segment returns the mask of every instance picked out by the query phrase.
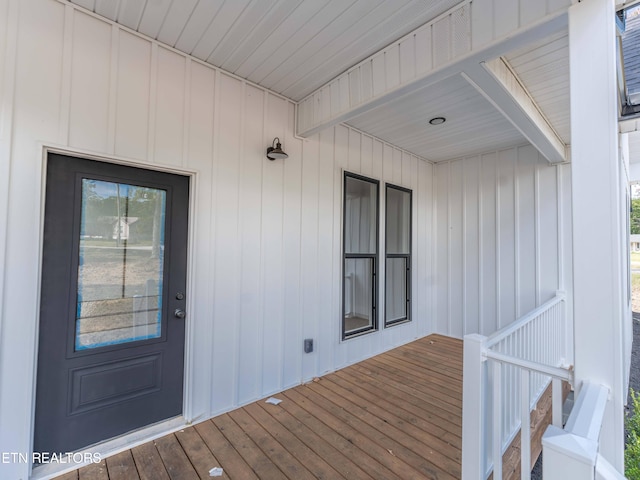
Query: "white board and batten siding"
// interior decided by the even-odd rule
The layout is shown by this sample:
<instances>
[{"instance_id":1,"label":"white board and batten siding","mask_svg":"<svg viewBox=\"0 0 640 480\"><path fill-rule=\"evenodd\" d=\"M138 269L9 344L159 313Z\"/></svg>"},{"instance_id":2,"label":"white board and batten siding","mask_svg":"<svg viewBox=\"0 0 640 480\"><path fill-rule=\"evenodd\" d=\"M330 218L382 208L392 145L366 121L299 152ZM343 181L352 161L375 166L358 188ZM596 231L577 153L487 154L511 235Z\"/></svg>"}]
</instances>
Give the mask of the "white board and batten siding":
<instances>
[{"instance_id":1,"label":"white board and batten siding","mask_svg":"<svg viewBox=\"0 0 640 480\"><path fill-rule=\"evenodd\" d=\"M42 145L193 175L191 220L186 413L189 418L202 419L268 395L431 332L430 301L423 293L433 288L430 242L432 230L432 164L341 124L305 140L294 137L294 103L58 0L31 2L0 0L2 86L2 121L2 139L1 170L9 174L0 197L0 241L4 289L0 320L0 451L28 452L31 448L32 406L37 345L43 181ZM385 181L413 189L413 321L341 343L340 338L343 169L381 180L381 196ZM265 158L265 150L277 135L290 158L271 162ZM303 354L303 338L314 338L315 353ZM16 465L15 476L25 475L26 466ZM378 295L384 299L382 281Z\"/></svg>"},{"instance_id":2,"label":"white board and batten siding","mask_svg":"<svg viewBox=\"0 0 640 480\"><path fill-rule=\"evenodd\" d=\"M297 129L302 135L333 122L345 121L351 117L386 102L386 98L403 95L421 87L426 82L431 83L461 72L453 66L469 57L505 40L522 30L555 18L571 6L572 0L544 0L540 1L520 0L464 0L448 11L372 55L318 89L300 101ZM492 52L490 58L479 58L478 61L487 60L507 52ZM428 77L434 78L427 82Z\"/></svg>"},{"instance_id":3,"label":"white board and batten siding","mask_svg":"<svg viewBox=\"0 0 640 480\"><path fill-rule=\"evenodd\" d=\"M553 297L557 290L571 291L570 185L570 169L569 165L551 166L530 144L476 156L438 163L434 168L434 206L436 218L435 275L439 279L434 292L435 332L460 337L472 333L489 335Z\"/></svg>"}]
</instances>

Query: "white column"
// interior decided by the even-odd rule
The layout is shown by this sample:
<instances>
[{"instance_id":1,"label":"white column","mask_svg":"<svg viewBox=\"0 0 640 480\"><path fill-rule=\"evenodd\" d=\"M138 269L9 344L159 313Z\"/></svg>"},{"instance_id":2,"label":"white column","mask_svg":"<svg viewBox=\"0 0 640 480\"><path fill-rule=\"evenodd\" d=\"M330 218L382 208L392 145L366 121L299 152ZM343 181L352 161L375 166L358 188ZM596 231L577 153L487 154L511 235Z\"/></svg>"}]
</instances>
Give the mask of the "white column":
<instances>
[{"instance_id":1,"label":"white column","mask_svg":"<svg viewBox=\"0 0 640 480\"><path fill-rule=\"evenodd\" d=\"M571 90L572 181L575 375L577 388L586 380L610 386L611 396L605 414L600 439L601 454L619 470L623 470L623 378L622 341L624 316L623 299L624 286L623 242L627 239L623 232L621 205L621 172L618 152L615 47L614 0L590 0L574 4L569 10L569 27Z\"/></svg>"},{"instance_id":2,"label":"white column","mask_svg":"<svg viewBox=\"0 0 640 480\"><path fill-rule=\"evenodd\" d=\"M478 334L469 334L464 337L463 370L462 457L462 480L471 480L484 478L485 469L484 465L486 455L484 437L484 413L484 388L486 387L484 375L484 362L482 356L483 347L486 337Z\"/></svg>"}]
</instances>

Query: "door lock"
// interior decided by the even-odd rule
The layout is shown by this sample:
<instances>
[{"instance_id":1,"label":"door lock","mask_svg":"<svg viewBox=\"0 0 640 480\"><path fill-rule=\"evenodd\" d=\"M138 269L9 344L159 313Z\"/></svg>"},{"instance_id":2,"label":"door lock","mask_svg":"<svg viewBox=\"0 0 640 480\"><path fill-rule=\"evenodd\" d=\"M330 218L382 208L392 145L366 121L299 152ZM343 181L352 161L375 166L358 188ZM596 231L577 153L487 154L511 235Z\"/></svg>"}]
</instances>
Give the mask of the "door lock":
<instances>
[{"instance_id":1,"label":"door lock","mask_svg":"<svg viewBox=\"0 0 640 480\"><path fill-rule=\"evenodd\" d=\"M185 311L182 309L176 309L174 312L174 316L177 318L184 319L186 315Z\"/></svg>"}]
</instances>

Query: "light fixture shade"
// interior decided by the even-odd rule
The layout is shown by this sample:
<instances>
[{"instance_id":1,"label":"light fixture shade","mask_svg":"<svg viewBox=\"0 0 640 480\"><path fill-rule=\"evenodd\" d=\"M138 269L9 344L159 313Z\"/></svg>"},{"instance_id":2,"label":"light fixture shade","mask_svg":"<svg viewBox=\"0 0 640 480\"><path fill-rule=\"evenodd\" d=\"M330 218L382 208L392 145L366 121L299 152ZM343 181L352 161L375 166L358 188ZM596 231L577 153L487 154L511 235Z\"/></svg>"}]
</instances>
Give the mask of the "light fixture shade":
<instances>
[{"instance_id":1,"label":"light fixture shade","mask_svg":"<svg viewBox=\"0 0 640 480\"><path fill-rule=\"evenodd\" d=\"M271 160L282 159L288 158L288 154L285 153L282 149L282 147L278 137L273 139L272 146L267 148L266 154L267 158ZM275 143L275 147L273 146Z\"/></svg>"}]
</instances>

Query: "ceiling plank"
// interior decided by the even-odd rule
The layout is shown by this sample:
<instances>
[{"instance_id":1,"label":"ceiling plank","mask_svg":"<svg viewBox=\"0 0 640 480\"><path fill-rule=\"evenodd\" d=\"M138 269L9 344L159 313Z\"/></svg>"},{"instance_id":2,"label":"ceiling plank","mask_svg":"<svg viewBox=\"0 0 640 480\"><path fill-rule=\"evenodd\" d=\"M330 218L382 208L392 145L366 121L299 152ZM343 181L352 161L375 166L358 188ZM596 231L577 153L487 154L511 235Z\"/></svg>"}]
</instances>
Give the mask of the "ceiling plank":
<instances>
[{"instance_id":1,"label":"ceiling plank","mask_svg":"<svg viewBox=\"0 0 640 480\"><path fill-rule=\"evenodd\" d=\"M463 76L490 102L529 140L550 163L560 163L566 161L566 146L541 112L537 105L503 58L493 60L469 66L464 71Z\"/></svg>"}]
</instances>

